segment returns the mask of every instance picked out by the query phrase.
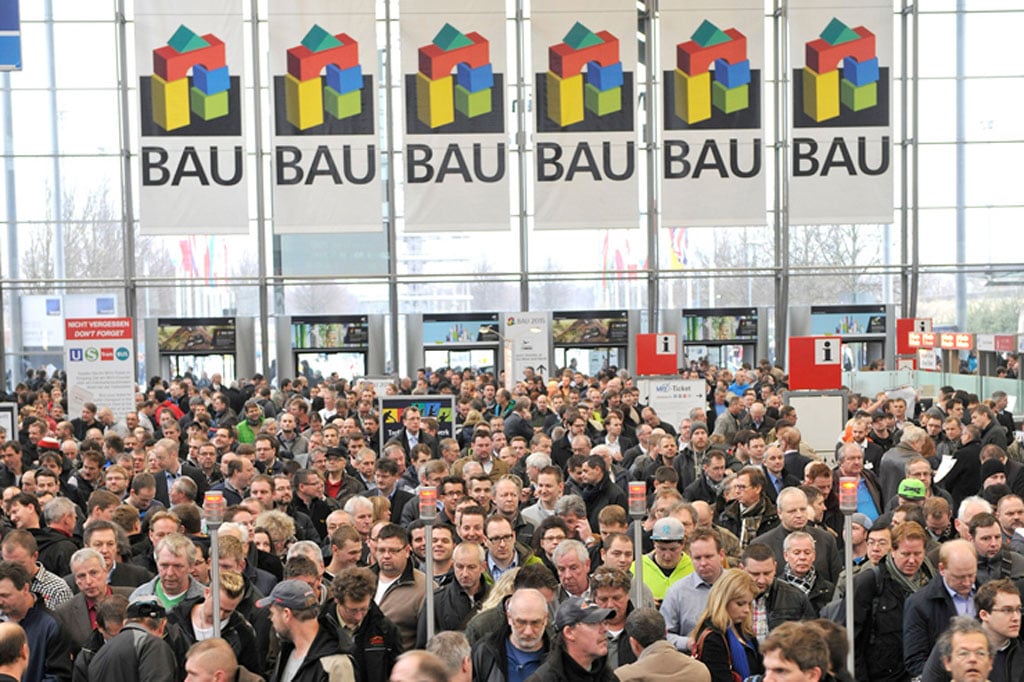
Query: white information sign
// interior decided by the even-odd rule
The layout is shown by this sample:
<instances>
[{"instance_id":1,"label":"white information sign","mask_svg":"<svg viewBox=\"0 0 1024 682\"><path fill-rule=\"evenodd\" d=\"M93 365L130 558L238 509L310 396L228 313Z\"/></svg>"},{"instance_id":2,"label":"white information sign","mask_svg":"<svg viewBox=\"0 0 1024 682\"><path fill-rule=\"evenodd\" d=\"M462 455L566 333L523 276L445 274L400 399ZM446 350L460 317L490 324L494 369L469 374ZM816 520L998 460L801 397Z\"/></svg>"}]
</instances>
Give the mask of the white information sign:
<instances>
[{"instance_id":1,"label":"white information sign","mask_svg":"<svg viewBox=\"0 0 1024 682\"><path fill-rule=\"evenodd\" d=\"M108 407L113 411L115 419L120 421L128 411L135 411L135 364L133 348L133 322L131 318L70 318L65 320L65 352L68 392L68 414L78 416L85 402L92 402L98 407Z\"/></svg>"},{"instance_id":2,"label":"white information sign","mask_svg":"<svg viewBox=\"0 0 1024 682\"><path fill-rule=\"evenodd\" d=\"M703 380L683 379L677 376L637 378L636 382L639 389L641 402L654 408L660 418L677 428L683 419L688 418L692 409L696 408L707 409L707 384Z\"/></svg>"}]
</instances>

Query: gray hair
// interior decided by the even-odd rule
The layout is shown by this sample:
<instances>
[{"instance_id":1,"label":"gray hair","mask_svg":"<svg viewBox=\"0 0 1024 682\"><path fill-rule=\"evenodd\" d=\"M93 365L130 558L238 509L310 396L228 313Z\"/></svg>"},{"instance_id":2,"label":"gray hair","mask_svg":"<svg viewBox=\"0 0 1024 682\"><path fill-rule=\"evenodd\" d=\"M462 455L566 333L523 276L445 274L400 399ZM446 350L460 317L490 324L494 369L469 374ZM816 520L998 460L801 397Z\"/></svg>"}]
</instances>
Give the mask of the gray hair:
<instances>
[{"instance_id":1,"label":"gray hair","mask_svg":"<svg viewBox=\"0 0 1024 682\"><path fill-rule=\"evenodd\" d=\"M967 515L967 511L968 507L976 505L982 508L985 513L993 514L994 510L990 502L977 495L973 495L963 499L957 510L957 518L965 518Z\"/></svg>"},{"instance_id":2,"label":"gray hair","mask_svg":"<svg viewBox=\"0 0 1024 682\"><path fill-rule=\"evenodd\" d=\"M97 550L90 548L84 548L76 551L71 557L69 563L73 573L76 566L80 565L85 562L94 559L99 561L100 566L105 568L106 566L105 562L102 556Z\"/></svg>"},{"instance_id":3,"label":"gray hair","mask_svg":"<svg viewBox=\"0 0 1024 682\"><path fill-rule=\"evenodd\" d=\"M539 470L551 466L552 462L549 456L542 452L534 452L527 456L525 461L527 469L533 467Z\"/></svg>"},{"instance_id":4,"label":"gray hair","mask_svg":"<svg viewBox=\"0 0 1024 682\"><path fill-rule=\"evenodd\" d=\"M587 512L586 505L582 498L578 495L573 494L564 495L555 503L554 510L554 514L558 516L563 516L569 513L573 513L577 516L582 517L587 517Z\"/></svg>"},{"instance_id":5,"label":"gray hair","mask_svg":"<svg viewBox=\"0 0 1024 682\"><path fill-rule=\"evenodd\" d=\"M59 520L68 514L75 514L75 504L65 497L55 497L43 507L43 514L45 522L49 525Z\"/></svg>"},{"instance_id":6,"label":"gray hair","mask_svg":"<svg viewBox=\"0 0 1024 682\"><path fill-rule=\"evenodd\" d=\"M991 643L986 632L980 623L974 617L966 616L957 616L950 619L948 628L942 633L936 645L943 659L948 660L952 657L952 641L954 636L958 634L974 634L976 633L984 635L987 650L991 655Z\"/></svg>"},{"instance_id":7,"label":"gray hair","mask_svg":"<svg viewBox=\"0 0 1024 682\"><path fill-rule=\"evenodd\" d=\"M314 562L317 566L318 570L322 573L324 569L324 562L321 548L314 542L307 540L303 540L294 543L289 546L286 557L286 561L296 556L302 556L307 558Z\"/></svg>"},{"instance_id":8,"label":"gray hair","mask_svg":"<svg viewBox=\"0 0 1024 682\"><path fill-rule=\"evenodd\" d=\"M901 435L900 443L918 443L929 437L926 431L919 427L909 424L904 427L902 437Z\"/></svg>"},{"instance_id":9,"label":"gray hair","mask_svg":"<svg viewBox=\"0 0 1024 682\"><path fill-rule=\"evenodd\" d=\"M426 650L435 655L442 661L449 675L449 679L453 679L460 671L465 661L471 654L471 648L467 638L463 632L457 631L444 631L436 634L427 643Z\"/></svg>"},{"instance_id":10,"label":"gray hair","mask_svg":"<svg viewBox=\"0 0 1024 682\"><path fill-rule=\"evenodd\" d=\"M810 540L813 548L816 544L813 536L806 532L802 531L795 531L786 536L783 544L784 552L789 552L791 545L794 540L801 540L806 539Z\"/></svg>"},{"instance_id":11,"label":"gray hair","mask_svg":"<svg viewBox=\"0 0 1024 682\"><path fill-rule=\"evenodd\" d=\"M234 522L223 522L218 530L218 533L222 533L226 531L229 533L233 532L238 533L243 544L247 544L250 540L247 526L243 524Z\"/></svg>"},{"instance_id":12,"label":"gray hair","mask_svg":"<svg viewBox=\"0 0 1024 682\"><path fill-rule=\"evenodd\" d=\"M789 500L789 498L799 498L803 499L803 506L808 505L807 496L805 492L796 487L783 488L778 494L776 507L781 508L784 502Z\"/></svg>"},{"instance_id":13,"label":"gray hair","mask_svg":"<svg viewBox=\"0 0 1024 682\"><path fill-rule=\"evenodd\" d=\"M589 561L589 553L585 544L577 540L565 540L559 544L553 553L552 560L556 565L558 561L567 554L574 553L581 563Z\"/></svg>"},{"instance_id":14,"label":"gray hair","mask_svg":"<svg viewBox=\"0 0 1024 682\"><path fill-rule=\"evenodd\" d=\"M462 542L455 547L453 553L459 551L461 547L466 551L477 550L480 560L482 564L486 559L486 550L480 544L468 542Z\"/></svg>"},{"instance_id":15,"label":"gray hair","mask_svg":"<svg viewBox=\"0 0 1024 682\"><path fill-rule=\"evenodd\" d=\"M351 514L357 513L357 510L368 508L372 509L374 504L366 497L356 495L350 498L344 505L343 510Z\"/></svg>"}]
</instances>

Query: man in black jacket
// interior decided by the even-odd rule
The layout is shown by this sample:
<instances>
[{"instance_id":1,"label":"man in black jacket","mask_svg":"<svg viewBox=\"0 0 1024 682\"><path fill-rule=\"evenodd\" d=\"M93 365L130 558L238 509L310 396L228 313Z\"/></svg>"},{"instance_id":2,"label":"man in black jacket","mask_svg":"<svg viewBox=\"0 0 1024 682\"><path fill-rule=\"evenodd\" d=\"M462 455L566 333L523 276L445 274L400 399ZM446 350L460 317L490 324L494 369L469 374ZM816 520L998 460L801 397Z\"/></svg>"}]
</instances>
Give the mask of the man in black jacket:
<instances>
[{"instance_id":1,"label":"man in black jacket","mask_svg":"<svg viewBox=\"0 0 1024 682\"><path fill-rule=\"evenodd\" d=\"M760 466L746 466L738 473L733 484L733 491L738 495L737 499L727 505L718 518L718 524L733 533L740 541L740 545L745 548L757 537L771 530L779 525L779 519L775 505L764 492L766 479Z\"/></svg>"},{"instance_id":2,"label":"man in black jacket","mask_svg":"<svg viewBox=\"0 0 1024 682\"><path fill-rule=\"evenodd\" d=\"M167 622L165 608L156 600L139 600L128 606L124 628L97 651L89 666L89 679L107 682L126 682L136 680L146 680L150 682L175 682L179 668L172 648L163 638Z\"/></svg>"},{"instance_id":3,"label":"man in black jacket","mask_svg":"<svg viewBox=\"0 0 1024 682\"><path fill-rule=\"evenodd\" d=\"M510 651L514 653L517 665L521 666L520 677L525 678L537 671L549 653L551 645L547 630L548 616L547 600L538 589L522 588L515 591L507 603L507 617L495 631L480 639L473 645L472 656L474 679L480 682L507 682Z\"/></svg>"},{"instance_id":4,"label":"man in black jacket","mask_svg":"<svg viewBox=\"0 0 1024 682\"><path fill-rule=\"evenodd\" d=\"M770 548L761 544L753 544L744 551L741 561L742 568L753 578L758 591L752 606L754 628L759 640L784 622L814 619L818 615L811 606L807 596L797 588L776 578L777 572L777 565L774 554Z\"/></svg>"},{"instance_id":5,"label":"man in black jacket","mask_svg":"<svg viewBox=\"0 0 1024 682\"><path fill-rule=\"evenodd\" d=\"M598 515L603 508L609 505L618 505L625 509L628 509L628 500L622 489L613 483L609 476L605 459L599 455L590 455L583 466L583 477L584 481L583 496L587 509L588 520L591 528L599 528Z\"/></svg>"},{"instance_id":6,"label":"man in black jacket","mask_svg":"<svg viewBox=\"0 0 1024 682\"><path fill-rule=\"evenodd\" d=\"M214 617L221 620L221 636L231 647L240 663L251 671L262 670L264 663L255 647L255 632L247 620L236 610L245 595L246 584L241 574L234 571L222 571L220 575L220 614L214 614L212 588L205 587L203 596L183 600L168 613L168 621L178 627L183 635L181 641L186 650L175 652L179 659L184 657L189 647L207 636L212 631Z\"/></svg>"},{"instance_id":7,"label":"man in black jacket","mask_svg":"<svg viewBox=\"0 0 1024 682\"><path fill-rule=\"evenodd\" d=\"M434 633L450 630L463 631L471 618L478 612L489 591L489 584L484 578L486 567L486 553L482 546L473 543L461 543L454 549L453 560L455 580L434 591ZM419 613L416 648L425 648L428 640L427 631L426 608ZM508 526L503 523L503 528Z\"/></svg>"},{"instance_id":8,"label":"man in black jacket","mask_svg":"<svg viewBox=\"0 0 1024 682\"><path fill-rule=\"evenodd\" d=\"M385 617L373 600L376 588L376 577L369 569L356 567L342 570L335 578L332 587L333 600L326 605L322 613L324 619L351 634L354 639L354 657L357 682L378 682L389 678L397 657L402 653L401 636L397 627Z\"/></svg>"},{"instance_id":9,"label":"man in black jacket","mask_svg":"<svg viewBox=\"0 0 1024 682\"><path fill-rule=\"evenodd\" d=\"M558 636L546 661L529 679L535 682L554 682L584 680L595 682L610 682L617 679L612 670L605 665L608 646L606 621L613 615L614 611L589 604L578 598L570 598L561 603L556 614L555 623Z\"/></svg>"}]
</instances>

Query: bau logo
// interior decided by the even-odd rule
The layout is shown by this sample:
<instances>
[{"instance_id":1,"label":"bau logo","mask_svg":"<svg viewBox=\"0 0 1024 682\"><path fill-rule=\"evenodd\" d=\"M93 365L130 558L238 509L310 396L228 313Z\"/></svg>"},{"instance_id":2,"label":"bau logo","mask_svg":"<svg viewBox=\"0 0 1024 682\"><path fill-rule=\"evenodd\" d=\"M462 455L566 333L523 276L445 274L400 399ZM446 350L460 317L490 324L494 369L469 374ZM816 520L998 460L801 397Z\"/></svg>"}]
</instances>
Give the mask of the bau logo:
<instances>
[{"instance_id":1,"label":"bau logo","mask_svg":"<svg viewBox=\"0 0 1024 682\"><path fill-rule=\"evenodd\" d=\"M794 97L794 128L884 126L889 126L889 84L887 67L880 67L876 52L876 36L862 25L852 29L837 18L833 18L817 39L812 40L805 44L806 62L804 69L793 71Z\"/></svg>"},{"instance_id":2,"label":"bau logo","mask_svg":"<svg viewBox=\"0 0 1024 682\"><path fill-rule=\"evenodd\" d=\"M344 135L361 134L370 135L374 133L374 93L372 75L364 75L359 59L359 43L345 33L332 34L318 25L313 25L299 44L287 50L287 73L274 77L275 129L277 135Z\"/></svg>"},{"instance_id":3,"label":"bau logo","mask_svg":"<svg viewBox=\"0 0 1024 682\"><path fill-rule=\"evenodd\" d=\"M477 32L464 33L446 22L430 44L418 48L418 72L405 75L406 130L410 134L463 134L504 132L504 94L503 75L494 72L490 57L490 42Z\"/></svg>"},{"instance_id":4,"label":"bau logo","mask_svg":"<svg viewBox=\"0 0 1024 682\"><path fill-rule=\"evenodd\" d=\"M536 74L537 120L537 132L633 131L633 73L624 71L621 60L619 39L607 31L594 32L577 21L561 42L548 47L548 72Z\"/></svg>"},{"instance_id":5,"label":"bau logo","mask_svg":"<svg viewBox=\"0 0 1024 682\"><path fill-rule=\"evenodd\" d=\"M166 45L153 50L153 75L140 77L141 135L146 136L240 136L242 132L239 76L230 76L226 60L225 44L213 34L199 35L182 24L175 32Z\"/></svg>"},{"instance_id":6,"label":"bau logo","mask_svg":"<svg viewBox=\"0 0 1024 682\"><path fill-rule=\"evenodd\" d=\"M746 36L735 28L729 28L723 31L710 21L704 20L692 35L691 39L676 46L676 69L664 72L664 127L671 130L710 129L758 129L761 124L761 94L760 71L750 67Z\"/></svg>"}]
</instances>

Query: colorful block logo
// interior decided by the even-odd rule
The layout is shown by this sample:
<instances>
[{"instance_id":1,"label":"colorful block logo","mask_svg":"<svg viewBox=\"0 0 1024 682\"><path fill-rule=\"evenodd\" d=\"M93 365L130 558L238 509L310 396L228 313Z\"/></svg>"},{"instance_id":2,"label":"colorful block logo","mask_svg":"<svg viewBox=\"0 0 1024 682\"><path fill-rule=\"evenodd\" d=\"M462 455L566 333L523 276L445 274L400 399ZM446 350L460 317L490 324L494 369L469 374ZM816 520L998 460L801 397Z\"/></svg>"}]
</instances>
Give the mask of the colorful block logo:
<instances>
[{"instance_id":1,"label":"colorful block logo","mask_svg":"<svg viewBox=\"0 0 1024 682\"><path fill-rule=\"evenodd\" d=\"M200 35L181 24L165 45L153 50L153 76L140 78L140 92L143 135L241 135L241 126L238 77L230 75L226 60L225 44L213 34Z\"/></svg>"},{"instance_id":2,"label":"colorful block logo","mask_svg":"<svg viewBox=\"0 0 1024 682\"><path fill-rule=\"evenodd\" d=\"M430 43L418 48L418 71L413 75L406 75L406 99L407 131L414 134L433 133L453 133L504 132L503 111L503 80L501 74L495 73L490 58L490 42L477 32L464 33L447 22Z\"/></svg>"},{"instance_id":3,"label":"colorful block logo","mask_svg":"<svg viewBox=\"0 0 1024 682\"><path fill-rule=\"evenodd\" d=\"M359 43L346 33L332 34L319 25L313 25L299 44L287 50L287 72L281 76L275 76L275 126L277 135L368 134L374 133L372 101L373 88L371 75L364 75L359 60Z\"/></svg>"},{"instance_id":4,"label":"colorful block logo","mask_svg":"<svg viewBox=\"0 0 1024 682\"><path fill-rule=\"evenodd\" d=\"M548 72L537 75L538 118L538 132L566 131L609 131L632 130L632 74L624 71L620 55L619 38L605 30L594 32L577 21L561 42L548 47Z\"/></svg>"},{"instance_id":5,"label":"colorful block logo","mask_svg":"<svg viewBox=\"0 0 1024 682\"><path fill-rule=\"evenodd\" d=\"M722 29L705 19L694 32L690 40L676 45L676 69L664 73L665 128L672 129L760 128L760 71L751 68L746 35L734 28Z\"/></svg>"},{"instance_id":6,"label":"colorful block logo","mask_svg":"<svg viewBox=\"0 0 1024 682\"><path fill-rule=\"evenodd\" d=\"M805 43L806 63L802 70L794 71L794 123L795 127L836 126L887 126L889 103L888 69L880 67L877 55L875 34L863 26L852 28L837 18L833 18L817 38Z\"/></svg>"}]
</instances>

